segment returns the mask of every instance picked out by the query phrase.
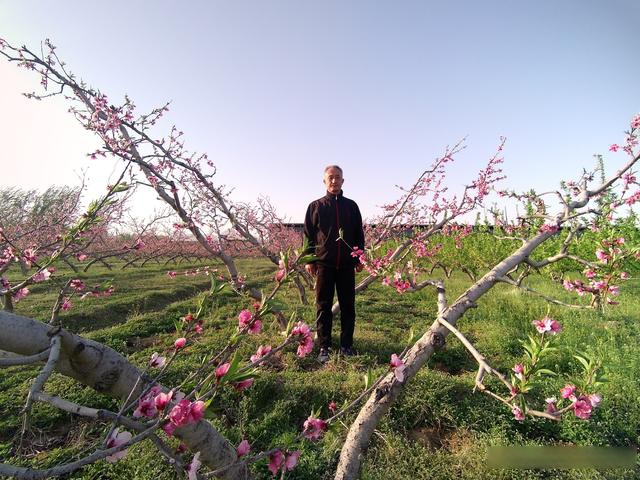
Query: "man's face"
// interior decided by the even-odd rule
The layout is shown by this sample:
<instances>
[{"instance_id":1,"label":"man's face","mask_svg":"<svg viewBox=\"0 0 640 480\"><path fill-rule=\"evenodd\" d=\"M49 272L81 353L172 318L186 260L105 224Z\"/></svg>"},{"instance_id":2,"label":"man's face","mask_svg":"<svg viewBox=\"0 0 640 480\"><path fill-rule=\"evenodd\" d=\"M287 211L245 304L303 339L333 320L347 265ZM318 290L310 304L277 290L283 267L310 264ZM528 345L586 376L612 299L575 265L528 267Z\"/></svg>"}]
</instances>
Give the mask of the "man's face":
<instances>
[{"instance_id":1,"label":"man's face","mask_svg":"<svg viewBox=\"0 0 640 480\"><path fill-rule=\"evenodd\" d=\"M325 185L328 192L334 195L340 194L344 180L341 173L339 169L332 167L325 172L323 181Z\"/></svg>"}]
</instances>

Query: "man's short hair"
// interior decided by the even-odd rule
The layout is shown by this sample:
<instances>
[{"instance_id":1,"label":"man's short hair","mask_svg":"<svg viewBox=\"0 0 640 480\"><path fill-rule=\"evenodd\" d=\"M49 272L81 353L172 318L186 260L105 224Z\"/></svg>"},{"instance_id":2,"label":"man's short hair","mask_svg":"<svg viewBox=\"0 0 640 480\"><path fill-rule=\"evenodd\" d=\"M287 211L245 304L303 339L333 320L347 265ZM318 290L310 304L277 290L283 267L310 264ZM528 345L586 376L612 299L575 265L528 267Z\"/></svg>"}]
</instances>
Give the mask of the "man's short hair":
<instances>
[{"instance_id":1,"label":"man's short hair","mask_svg":"<svg viewBox=\"0 0 640 480\"><path fill-rule=\"evenodd\" d=\"M323 174L325 174L329 169L334 168L340 171L340 174L343 175L343 171L341 167L337 165L330 165L326 167L325 168Z\"/></svg>"}]
</instances>

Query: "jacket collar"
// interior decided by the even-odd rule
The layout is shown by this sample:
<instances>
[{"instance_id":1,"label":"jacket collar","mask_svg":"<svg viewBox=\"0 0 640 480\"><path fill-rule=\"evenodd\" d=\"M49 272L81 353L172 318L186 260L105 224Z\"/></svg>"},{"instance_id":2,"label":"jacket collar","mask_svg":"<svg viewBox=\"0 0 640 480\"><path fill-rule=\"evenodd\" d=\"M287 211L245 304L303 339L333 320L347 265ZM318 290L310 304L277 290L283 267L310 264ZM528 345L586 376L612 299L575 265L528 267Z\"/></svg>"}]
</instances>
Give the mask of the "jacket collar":
<instances>
[{"instance_id":1,"label":"jacket collar","mask_svg":"<svg viewBox=\"0 0 640 480\"><path fill-rule=\"evenodd\" d=\"M342 197L343 197L343 192L342 190L336 195L332 194L327 191L325 197L331 200L336 200Z\"/></svg>"}]
</instances>

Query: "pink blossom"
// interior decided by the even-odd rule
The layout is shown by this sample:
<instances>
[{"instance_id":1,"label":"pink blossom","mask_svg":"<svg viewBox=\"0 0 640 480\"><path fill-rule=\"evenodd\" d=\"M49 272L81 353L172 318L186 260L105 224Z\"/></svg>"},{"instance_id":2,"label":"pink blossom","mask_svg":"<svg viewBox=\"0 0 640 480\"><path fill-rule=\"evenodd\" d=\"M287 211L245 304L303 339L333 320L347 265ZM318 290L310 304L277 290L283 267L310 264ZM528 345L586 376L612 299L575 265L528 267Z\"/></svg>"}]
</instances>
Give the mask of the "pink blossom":
<instances>
[{"instance_id":1,"label":"pink blossom","mask_svg":"<svg viewBox=\"0 0 640 480\"><path fill-rule=\"evenodd\" d=\"M629 279L630 277L629 273L624 271L620 273L620 278L624 280Z\"/></svg>"},{"instance_id":2,"label":"pink blossom","mask_svg":"<svg viewBox=\"0 0 640 480\"><path fill-rule=\"evenodd\" d=\"M154 352L151 356L149 363L149 366L155 368L160 368L164 366L166 362L166 357L161 356L156 352Z\"/></svg>"},{"instance_id":3,"label":"pink blossom","mask_svg":"<svg viewBox=\"0 0 640 480\"><path fill-rule=\"evenodd\" d=\"M275 281L277 282L281 282L284 278L286 274L286 270L282 269L278 269L275 275Z\"/></svg>"},{"instance_id":4,"label":"pink blossom","mask_svg":"<svg viewBox=\"0 0 640 480\"><path fill-rule=\"evenodd\" d=\"M284 465L287 471L291 471L294 469L298 462L301 452L300 450L296 450L296 451L288 453L287 454L284 463Z\"/></svg>"},{"instance_id":5,"label":"pink blossom","mask_svg":"<svg viewBox=\"0 0 640 480\"><path fill-rule=\"evenodd\" d=\"M585 278L592 279L596 276L596 272L595 271L591 269L588 269L584 271Z\"/></svg>"},{"instance_id":6,"label":"pink blossom","mask_svg":"<svg viewBox=\"0 0 640 480\"><path fill-rule=\"evenodd\" d=\"M149 396L144 396L146 397L141 398L136 409L133 413L133 417L137 418L141 417L145 417L152 418L156 416L158 412L155 403L154 399Z\"/></svg>"},{"instance_id":7,"label":"pink blossom","mask_svg":"<svg viewBox=\"0 0 640 480\"><path fill-rule=\"evenodd\" d=\"M76 256L77 260L81 262L85 261L88 257L86 254L77 254Z\"/></svg>"},{"instance_id":8,"label":"pink blossom","mask_svg":"<svg viewBox=\"0 0 640 480\"><path fill-rule=\"evenodd\" d=\"M106 448L108 449L120 446L130 441L133 435L130 432L126 431L119 432L117 428L113 430L106 443ZM113 463L123 458L127 455L128 450L126 448L104 458L108 461L106 462Z\"/></svg>"},{"instance_id":9,"label":"pink blossom","mask_svg":"<svg viewBox=\"0 0 640 480\"><path fill-rule=\"evenodd\" d=\"M16 303L17 302L29 295L30 291L27 287L23 287L13 294L13 299Z\"/></svg>"},{"instance_id":10,"label":"pink blossom","mask_svg":"<svg viewBox=\"0 0 640 480\"><path fill-rule=\"evenodd\" d=\"M177 427L175 424L170 421L169 421L164 424L163 424L162 428L166 435L170 437L173 436L174 432Z\"/></svg>"},{"instance_id":11,"label":"pink blossom","mask_svg":"<svg viewBox=\"0 0 640 480\"><path fill-rule=\"evenodd\" d=\"M542 233L546 233L553 234L558 232L560 227L556 224L545 224L540 227L539 232Z\"/></svg>"},{"instance_id":12,"label":"pink blossom","mask_svg":"<svg viewBox=\"0 0 640 480\"><path fill-rule=\"evenodd\" d=\"M616 152L617 152L620 147L616 144L613 144L609 147L609 151Z\"/></svg>"},{"instance_id":13,"label":"pink blossom","mask_svg":"<svg viewBox=\"0 0 640 480\"><path fill-rule=\"evenodd\" d=\"M592 288L596 289L597 290L604 290L606 287L606 282L604 281L597 281L591 283Z\"/></svg>"},{"instance_id":14,"label":"pink blossom","mask_svg":"<svg viewBox=\"0 0 640 480\"><path fill-rule=\"evenodd\" d=\"M514 415L514 419L518 421L522 421L526 418L525 417L524 413L519 407L515 406L512 409L512 414Z\"/></svg>"},{"instance_id":15,"label":"pink blossom","mask_svg":"<svg viewBox=\"0 0 640 480\"><path fill-rule=\"evenodd\" d=\"M542 319L533 321L532 323L535 327L539 333L543 333L548 332L552 335L558 334L561 330L561 325L556 320L549 317L545 317Z\"/></svg>"},{"instance_id":16,"label":"pink blossom","mask_svg":"<svg viewBox=\"0 0 640 480\"><path fill-rule=\"evenodd\" d=\"M167 272L167 276L168 276L173 279L174 278L177 276L177 272L175 271L169 271Z\"/></svg>"},{"instance_id":17,"label":"pink blossom","mask_svg":"<svg viewBox=\"0 0 640 480\"><path fill-rule=\"evenodd\" d=\"M44 269L33 275L32 280L36 283L37 283L48 280L51 274L48 269Z\"/></svg>"},{"instance_id":18,"label":"pink blossom","mask_svg":"<svg viewBox=\"0 0 640 480\"><path fill-rule=\"evenodd\" d=\"M592 394L588 395L588 399L590 403L594 408L598 406L601 402L602 398L601 395L597 394Z\"/></svg>"},{"instance_id":19,"label":"pink blossom","mask_svg":"<svg viewBox=\"0 0 640 480\"><path fill-rule=\"evenodd\" d=\"M166 393L161 392L157 395L154 398L154 403L157 409L160 410L164 410L171 400L173 396L173 391L168 391L170 392Z\"/></svg>"},{"instance_id":20,"label":"pink blossom","mask_svg":"<svg viewBox=\"0 0 640 480\"><path fill-rule=\"evenodd\" d=\"M308 439L312 440L316 440L320 439L323 435L327 428L327 423L320 419L316 418L310 415L304 423L303 428L303 435Z\"/></svg>"},{"instance_id":21,"label":"pink blossom","mask_svg":"<svg viewBox=\"0 0 640 480\"><path fill-rule=\"evenodd\" d=\"M608 291L610 295L614 296L618 296L620 292L619 289L619 287L614 285L612 285L608 287Z\"/></svg>"},{"instance_id":22,"label":"pink blossom","mask_svg":"<svg viewBox=\"0 0 640 480\"><path fill-rule=\"evenodd\" d=\"M250 334L258 334L261 332L262 328L262 324L261 320L257 319L255 319L251 324L248 330L249 335Z\"/></svg>"},{"instance_id":23,"label":"pink blossom","mask_svg":"<svg viewBox=\"0 0 640 480\"><path fill-rule=\"evenodd\" d=\"M25 249L22 254L22 258L25 263L28 267L31 267L33 263L37 262L37 257L35 253L35 249L29 248L31 249Z\"/></svg>"},{"instance_id":24,"label":"pink blossom","mask_svg":"<svg viewBox=\"0 0 640 480\"><path fill-rule=\"evenodd\" d=\"M63 311L67 311L71 309L72 307L72 303L68 297L64 297L61 307L61 308Z\"/></svg>"},{"instance_id":25,"label":"pink blossom","mask_svg":"<svg viewBox=\"0 0 640 480\"><path fill-rule=\"evenodd\" d=\"M296 353L298 357L303 358L307 355L313 351L314 342L310 335L301 339Z\"/></svg>"},{"instance_id":26,"label":"pink blossom","mask_svg":"<svg viewBox=\"0 0 640 480\"><path fill-rule=\"evenodd\" d=\"M179 338L174 341L174 346L177 351L185 346L187 341L186 338L182 337Z\"/></svg>"},{"instance_id":27,"label":"pink blossom","mask_svg":"<svg viewBox=\"0 0 640 480\"><path fill-rule=\"evenodd\" d=\"M553 414L557 412L556 401L557 401L555 397L551 397L544 400L546 404L545 411L547 413Z\"/></svg>"},{"instance_id":28,"label":"pink blossom","mask_svg":"<svg viewBox=\"0 0 640 480\"><path fill-rule=\"evenodd\" d=\"M169 419L176 427L194 423L202 419L204 415L205 406L204 402L200 401L191 403L189 400L184 399L172 408L169 414Z\"/></svg>"},{"instance_id":29,"label":"pink blossom","mask_svg":"<svg viewBox=\"0 0 640 480\"><path fill-rule=\"evenodd\" d=\"M146 245L141 239L137 239L135 243L132 248L136 250L139 250L143 249Z\"/></svg>"},{"instance_id":30,"label":"pink blossom","mask_svg":"<svg viewBox=\"0 0 640 480\"><path fill-rule=\"evenodd\" d=\"M275 476L284 464L284 454L279 450L277 450L271 454L270 453L268 468L271 473Z\"/></svg>"},{"instance_id":31,"label":"pink blossom","mask_svg":"<svg viewBox=\"0 0 640 480\"><path fill-rule=\"evenodd\" d=\"M251 387L254 381L254 378L249 378L240 381L234 384L234 388L239 391L241 391L247 389Z\"/></svg>"},{"instance_id":32,"label":"pink blossom","mask_svg":"<svg viewBox=\"0 0 640 480\"><path fill-rule=\"evenodd\" d=\"M228 362L220 365L216 368L215 373L217 379L221 379L224 375L226 375L230 367L230 363Z\"/></svg>"},{"instance_id":33,"label":"pink blossom","mask_svg":"<svg viewBox=\"0 0 640 480\"><path fill-rule=\"evenodd\" d=\"M245 439L243 439L240 443L237 448L237 457L241 457L249 453L250 451L250 446L249 442Z\"/></svg>"},{"instance_id":34,"label":"pink blossom","mask_svg":"<svg viewBox=\"0 0 640 480\"><path fill-rule=\"evenodd\" d=\"M517 378L521 380L523 379L524 373L524 367L522 363L517 363L512 369L515 373Z\"/></svg>"},{"instance_id":35,"label":"pink blossom","mask_svg":"<svg viewBox=\"0 0 640 480\"><path fill-rule=\"evenodd\" d=\"M72 279L69 286L77 292L80 292L84 290L86 286L85 285L83 281L79 279Z\"/></svg>"},{"instance_id":36,"label":"pink blossom","mask_svg":"<svg viewBox=\"0 0 640 480\"><path fill-rule=\"evenodd\" d=\"M337 410L337 404L333 401L331 401L328 405L328 410L335 414Z\"/></svg>"},{"instance_id":37,"label":"pink blossom","mask_svg":"<svg viewBox=\"0 0 640 480\"><path fill-rule=\"evenodd\" d=\"M587 397L581 396L573 403L571 407L572 407L577 418L584 419L584 420L589 419L592 413L592 406Z\"/></svg>"},{"instance_id":38,"label":"pink blossom","mask_svg":"<svg viewBox=\"0 0 640 480\"><path fill-rule=\"evenodd\" d=\"M576 388L574 385L570 384L566 384L560 391L561 393L561 397L565 399L567 399L573 396L575 392Z\"/></svg>"},{"instance_id":39,"label":"pink blossom","mask_svg":"<svg viewBox=\"0 0 640 480\"><path fill-rule=\"evenodd\" d=\"M405 373L406 367L402 359L400 359L394 352L391 357L390 365L392 369L395 376L399 382L403 382Z\"/></svg>"},{"instance_id":40,"label":"pink blossom","mask_svg":"<svg viewBox=\"0 0 640 480\"><path fill-rule=\"evenodd\" d=\"M192 460L187 467L187 471L188 479L191 480L198 480L197 471L201 466L201 462L199 458L200 456L200 452L197 452L194 456Z\"/></svg>"},{"instance_id":41,"label":"pink blossom","mask_svg":"<svg viewBox=\"0 0 640 480\"><path fill-rule=\"evenodd\" d=\"M194 331L198 334L202 334L203 332L203 328L201 323L196 323L194 326Z\"/></svg>"},{"instance_id":42,"label":"pink blossom","mask_svg":"<svg viewBox=\"0 0 640 480\"><path fill-rule=\"evenodd\" d=\"M597 259L605 263L607 262L608 256L602 249L598 249L595 253Z\"/></svg>"},{"instance_id":43,"label":"pink blossom","mask_svg":"<svg viewBox=\"0 0 640 480\"><path fill-rule=\"evenodd\" d=\"M293 328L291 332L291 336L296 336L300 337L299 344L297 351L297 355L302 358L303 358L313 350L313 346L314 344L309 326L302 322L297 322Z\"/></svg>"},{"instance_id":44,"label":"pink blossom","mask_svg":"<svg viewBox=\"0 0 640 480\"><path fill-rule=\"evenodd\" d=\"M255 354L250 357L251 362L254 363L258 362L260 359L272 351L272 347L269 345L264 346L260 345L257 350Z\"/></svg>"},{"instance_id":45,"label":"pink blossom","mask_svg":"<svg viewBox=\"0 0 640 480\"><path fill-rule=\"evenodd\" d=\"M196 401L191 404L190 413L190 418L191 422L189 423L194 423L200 421L204 417L204 413L206 406L203 401Z\"/></svg>"},{"instance_id":46,"label":"pink blossom","mask_svg":"<svg viewBox=\"0 0 640 480\"><path fill-rule=\"evenodd\" d=\"M253 315L250 311L245 309L240 312L238 316L239 323L239 327L240 329L244 329L251 321L253 319Z\"/></svg>"},{"instance_id":47,"label":"pink blossom","mask_svg":"<svg viewBox=\"0 0 640 480\"><path fill-rule=\"evenodd\" d=\"M563 282L563 287L568 291L572 291L574 290L574 286L572 282L570 280L566 280L566 278Z\"/></svg>"}]
</instances>

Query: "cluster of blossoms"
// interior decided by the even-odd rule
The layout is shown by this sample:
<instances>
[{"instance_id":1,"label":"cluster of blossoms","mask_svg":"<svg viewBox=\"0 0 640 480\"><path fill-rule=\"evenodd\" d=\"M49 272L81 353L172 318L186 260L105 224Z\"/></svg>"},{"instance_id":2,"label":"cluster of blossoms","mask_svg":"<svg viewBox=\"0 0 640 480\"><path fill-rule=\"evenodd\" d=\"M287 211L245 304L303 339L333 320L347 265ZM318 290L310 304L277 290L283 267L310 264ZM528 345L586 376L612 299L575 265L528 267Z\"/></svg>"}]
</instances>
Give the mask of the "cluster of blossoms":
<instances>
[{"instance_id":1,"label":"cluster of blossoms","mask_svg":"<svg viewBox=\"0 0 640 480\"><path fill-rule=\"evenodd\" d=\"M549 317L545 317L540 320L536 320L532 322L533 325L540 334L548 333L551 335L555 335L561 331L562 327L558 321Z\"/></svg>"},{"instance_id":2,"label":"cluster of blossoms","mask_svg":"<svg viewBox=\"0 0 640 480\"><path fill-rule=\"evenodd\" d=\"M567 384L560 390L561 398L571 401L570 407L573 411L576 417L585 420L589 419L591 417L593 409L595 408L601 403L602 399L601 395L595 393L586 395L576 395L577 389L573 384ZM558 403L556 397L546 398L546 406L545 410L547 413L554 414L558 413L561 407Z\"/></svg>"},{"instance_id":3,"label":"cluster of blossoms","mask_svg":"<svg viewBox=\"0 0 640 480\"><path fill-rule=\"evenodd\" d=\"M261 332L262 328L262 324L261 320L254 315L250 310L245 309L240 312L238 316L239 323L238 328L241 332L246 330L249 334L257 334Z\"/></svg>"},{"instance_id":4,"label":"cluster of blossoms","mask_svg":"<svg viewBox=\"0 0 640 480\"><path fill-rule=\"evenodd\" d=\"M411 286L411 282L403 277L402 272L396 272L393 277L393 281L387 277L383 278L382 284L386 286L391 286L396 289L397 293L403 293L408 290Z\"/></svg>"},{"instance_id":5,"label":"cluster of blossoms","mask_svg":"<svg viewBox=\"0 0 640 480\"><path fill-rule=\"evenodd\" d=\"M265 345L267 346L260 345L257 350L255 354L250 357L250 361L255 364L256 363L260 361L263 357L267 355L271 352L272 348L270 345Z\"/></svg>"},{"instance_id":6,"label":"cluster of blossoms","mask_svg":"<svg viewBox=\"0 0 640 480\"><path fill-rule=\"evenodd\" d=\"M143 396L139 399L137 407L133 413L134 418L146 417L149 418L154 418L161 412L165 411L172 401L177 402L171 409L168 414L168 421L162 427L167 435L172 436L176 428L182 426L198 422L204 417L205 402L199 401L192 402L183 398L185 395L180 392L175 395L172 390L165 394L159 386L154 386Z\"/></svg>"},{"instance_id":7,"label":"cluster of blossoms","mask_svg":"<svg viewBox=\"0 0 640 480\"><path fill-rule=\"evenodd\" d=\"M433 246L429 246L428 243L417 239L412 242L412 247L415 253L416 257L421 258L430 258L435 257L443 248L444 246L441 242Z\"/></svg>"},{"instance_id":8,"label":"cluster of blossoms","mask_svg":"<svg viewBox=\"0 0 640 480\"><path fill-rule=\"evenodd\" d=\"M302 435L309 440L319 440L324 434L328 427L327 422L321 419L317 418L313 416L309 416L307 420L304 422Z\"/></svg>"},{"instance_id":9,"label":"cluster of blossoms","mask_svg":"<svg viewBox=\"0 0 640 480\"><path fill-rule=\"evenodd\" d=\"M367 258L365 251L354 246L351 256L358 259L360 263L368 273L374 276L379 276L391 263L391 257L393 254L393 250L388 251L385 256L378 258Z\"/></svg>"},{"instance_id":10,"label":"cluster of blossoms","mask_svg":"<svg viewBox=\"0 0 640 480\"><path fill-rule=\"evenodd\" d=\"M568 291L575 292L579 295L582 296L588 293L592 295L591 305L601 305L603 301L610 305L615 305L619 303L612 298L619 296L620 290L619 283L630 278L629 273L621 270L623 260L628 253L622 250L625 244L625 239L622 237L611 240L603 240L601 243L602 248L596 249L595 254L597 261L593 268L588 268L583 271L584 276L590 281L588 283L580 280L571 280L565 279L562 286Z\"/></svg>"},{"instance_id":11,"label":"cluster of blossoms","mask_svg":"<svg viewBox=\"0 0 640 480\"><path fill-rule=\"evenodd\" d=\"M313 336L310 327L306 324L300 321L296 323L291 332L291 337L298 337L299 343L297 350L297 355L301 358L303 358L313 350Z\"/></svg>"},{"instance_id":12,"label":"cluster of blossoms","mask_svg":"<svg viewBox=\"0 0 640 480\"><path fill-rule=\"evenodd\" d=\"M463 225L455 224L448 224L443 227L442 232L444 235L453 237L457 249L462 249L462 239L465 237L470 235L473 231L472 225L467 224Z\"/></svg>"},{"instance_id":13,"label":"cluster of blossoms","mask_svg":"<svg viewBox=\"0 0 640 480\"><path fill-rule=\"evenodd\" d=\"M298 462L301 452L300 450L284 453L279 449L270 454L269 458L268 469L274 476L281 471L290 471L294 469Z\"/></svg>"}]
</instances>

